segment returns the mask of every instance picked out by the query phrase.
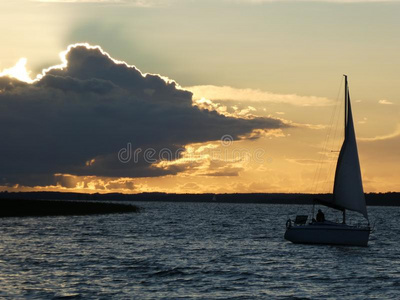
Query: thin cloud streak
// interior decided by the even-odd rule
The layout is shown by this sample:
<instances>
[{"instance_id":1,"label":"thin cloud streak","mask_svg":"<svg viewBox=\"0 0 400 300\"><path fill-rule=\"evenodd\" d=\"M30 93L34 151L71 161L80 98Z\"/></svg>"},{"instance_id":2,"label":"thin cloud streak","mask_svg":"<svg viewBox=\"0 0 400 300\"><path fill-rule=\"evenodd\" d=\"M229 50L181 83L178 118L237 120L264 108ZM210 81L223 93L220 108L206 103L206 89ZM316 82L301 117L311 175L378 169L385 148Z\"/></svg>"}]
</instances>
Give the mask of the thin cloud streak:
<instances>
[{"instance_id":1,"label":"thin cloud streak","mask_svg":"<svg viewBox=\"0 0 400 300\"><path fill-rule=\"evenodd\" d=\"M393 105L394 103L384 99L380 100L379 99L378 103L384 105Z\"/></svg>"},{"instance_id":2,"label":"thin cloud streak","mask_svg":"<svg viewBox=\"0 0 400 300\"><path fill-rule=\"evenodd\" d=\"M398 124L396 129L395 131L391 133L386 135L378 136L370 138L358 138L359 141L366 142L371 142L388 140L393 139L400 137L400 124Z\"/></svg>"},{"instance_id":3,"label":"thin cloud streak","mask_svg":"<svg viewBox=\"0 0 400 300\"><path fill-rule=\"evenodd\" d=\"M298 106L327 106L332 105L335 103L327 98L312 96L301 96L294 94L279 94L263 91L256 89L240 89L228 86L201 85L197 86L185 87L185 89L191 91L193 94L194 100L208 99L214 101L249 101L260 102L283 103Z\"/></svg>"}]
</instances>

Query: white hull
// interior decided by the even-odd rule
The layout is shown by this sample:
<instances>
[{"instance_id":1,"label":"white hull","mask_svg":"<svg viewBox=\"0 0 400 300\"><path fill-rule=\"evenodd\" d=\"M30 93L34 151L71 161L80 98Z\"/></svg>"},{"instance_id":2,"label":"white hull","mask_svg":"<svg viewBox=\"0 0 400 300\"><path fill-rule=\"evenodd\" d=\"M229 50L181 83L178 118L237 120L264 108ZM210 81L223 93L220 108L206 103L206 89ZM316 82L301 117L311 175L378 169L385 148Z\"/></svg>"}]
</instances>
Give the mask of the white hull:
<instances>
[{"instance_id":1,"label":"white hull","mask_svg":"<svg viewBox=\"0 0 400 300\"><path fill-rule=\"evenodd\" d=\"M370 232L370 227L358 227L330 222L325 222L321 223L312 223L307 225L291 226L286 229L284 238L294 243L309 244L328 244L339 245L362 246L367 246Z\"/></svg>"}]
</instances>

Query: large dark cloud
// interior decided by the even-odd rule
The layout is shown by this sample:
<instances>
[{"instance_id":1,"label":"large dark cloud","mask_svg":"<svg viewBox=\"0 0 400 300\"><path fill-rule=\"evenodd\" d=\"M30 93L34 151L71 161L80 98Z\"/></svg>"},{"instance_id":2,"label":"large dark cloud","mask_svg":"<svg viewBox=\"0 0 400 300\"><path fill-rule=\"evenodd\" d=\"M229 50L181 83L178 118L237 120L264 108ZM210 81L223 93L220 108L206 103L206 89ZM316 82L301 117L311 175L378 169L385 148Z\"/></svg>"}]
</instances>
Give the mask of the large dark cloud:
<instances>
[{"instance_id":1,"label":"large dark cloud","mask_svg":"<svg viewBox=\"0 0 400 300\"><path fill-rule=\"evenodd\" d=\"M116 177L130 177L159 176L180 171L154 168L151 163L146 163L142 158L137 162L121 163L118 159L118 151L130 142L133 150L140 147L144 150L150 147L158 151L163 148L167 148L174 152L188 143L218 140L224 135L230 135L235 139L256 129L265 129L285 127L280 120L266 118L242 119L223 116L214 111L202 110L192 104L192 93L177 88L175 82L168 82L157 75L144 75L135 68L116 62L98 48L90 48L81 45L70 48L66 55L68 65L61 69L49 69L40 80L30 84L4 77L0 78L0 176L2 184L45 185L54 184L54 174L59 173Z\"/></svg>"}]
</instances>

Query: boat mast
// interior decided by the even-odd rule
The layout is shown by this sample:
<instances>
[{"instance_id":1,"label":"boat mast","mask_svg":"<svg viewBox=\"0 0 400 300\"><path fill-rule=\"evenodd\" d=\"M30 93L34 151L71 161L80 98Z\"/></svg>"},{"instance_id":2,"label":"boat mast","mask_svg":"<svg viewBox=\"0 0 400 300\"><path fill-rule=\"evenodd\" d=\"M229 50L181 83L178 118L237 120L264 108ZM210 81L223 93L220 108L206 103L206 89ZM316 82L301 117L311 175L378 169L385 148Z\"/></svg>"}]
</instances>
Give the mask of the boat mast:
<instances>
[{"instance_id":1,"label":"boat mast","mask_svg":"<svg viewBox=\"0 0 400 300\"><path fill-rule=\"evenodd\" d=\"M348 110L348 84L347 75L344 75L345 79L345 95L344 99L345 103L344 118L344 139L346 139L347 135L347 128Z\"/></svg>"},{"instance_id":2,"label":"boat mast","mask_svg":"<svg viewBox=\"0 0 400 300\"><path fill-rule=\"evenodd\" d=\"M348 89L348 84L347 75L344 75L345 79L345 98L344 96L345 103L345 108L344 113L345 111L344 120L344 138L346 141L347 133L347 129L348 111L348 94L349 96ZM345 224L346 218L346 211L347 210L343 209L343 219L342 223Z\"/></svg>"}]
</instances>

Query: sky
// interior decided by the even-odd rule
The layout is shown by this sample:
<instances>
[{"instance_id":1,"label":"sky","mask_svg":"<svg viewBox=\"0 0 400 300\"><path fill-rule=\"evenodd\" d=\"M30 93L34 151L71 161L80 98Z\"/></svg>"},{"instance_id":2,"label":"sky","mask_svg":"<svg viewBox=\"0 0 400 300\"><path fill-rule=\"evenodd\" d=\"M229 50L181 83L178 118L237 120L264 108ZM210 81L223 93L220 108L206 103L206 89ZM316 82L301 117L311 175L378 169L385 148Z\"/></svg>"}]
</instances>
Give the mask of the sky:
<instances>
[{"instance_id":1,"label":"sky","mask_svg":"<svg viewBox=\"0 0 400 300\"><path fill-rule=\"evenodd\" d=\"M245 0L112 0L63 0L55 1L1 0L0 5L0 31L2 39L0 50L0 137L3 142L0 151L0 190L17 191L43 190L56 191L137 193L142 192L215 193L285 192L314 193L332 191L336 160L343 137L343 73L348 75L364 188L366 192L399 191L400 101L398 92L400 57L400 1L366 0L281 1Z\"/></svg>"}]
</instances>

